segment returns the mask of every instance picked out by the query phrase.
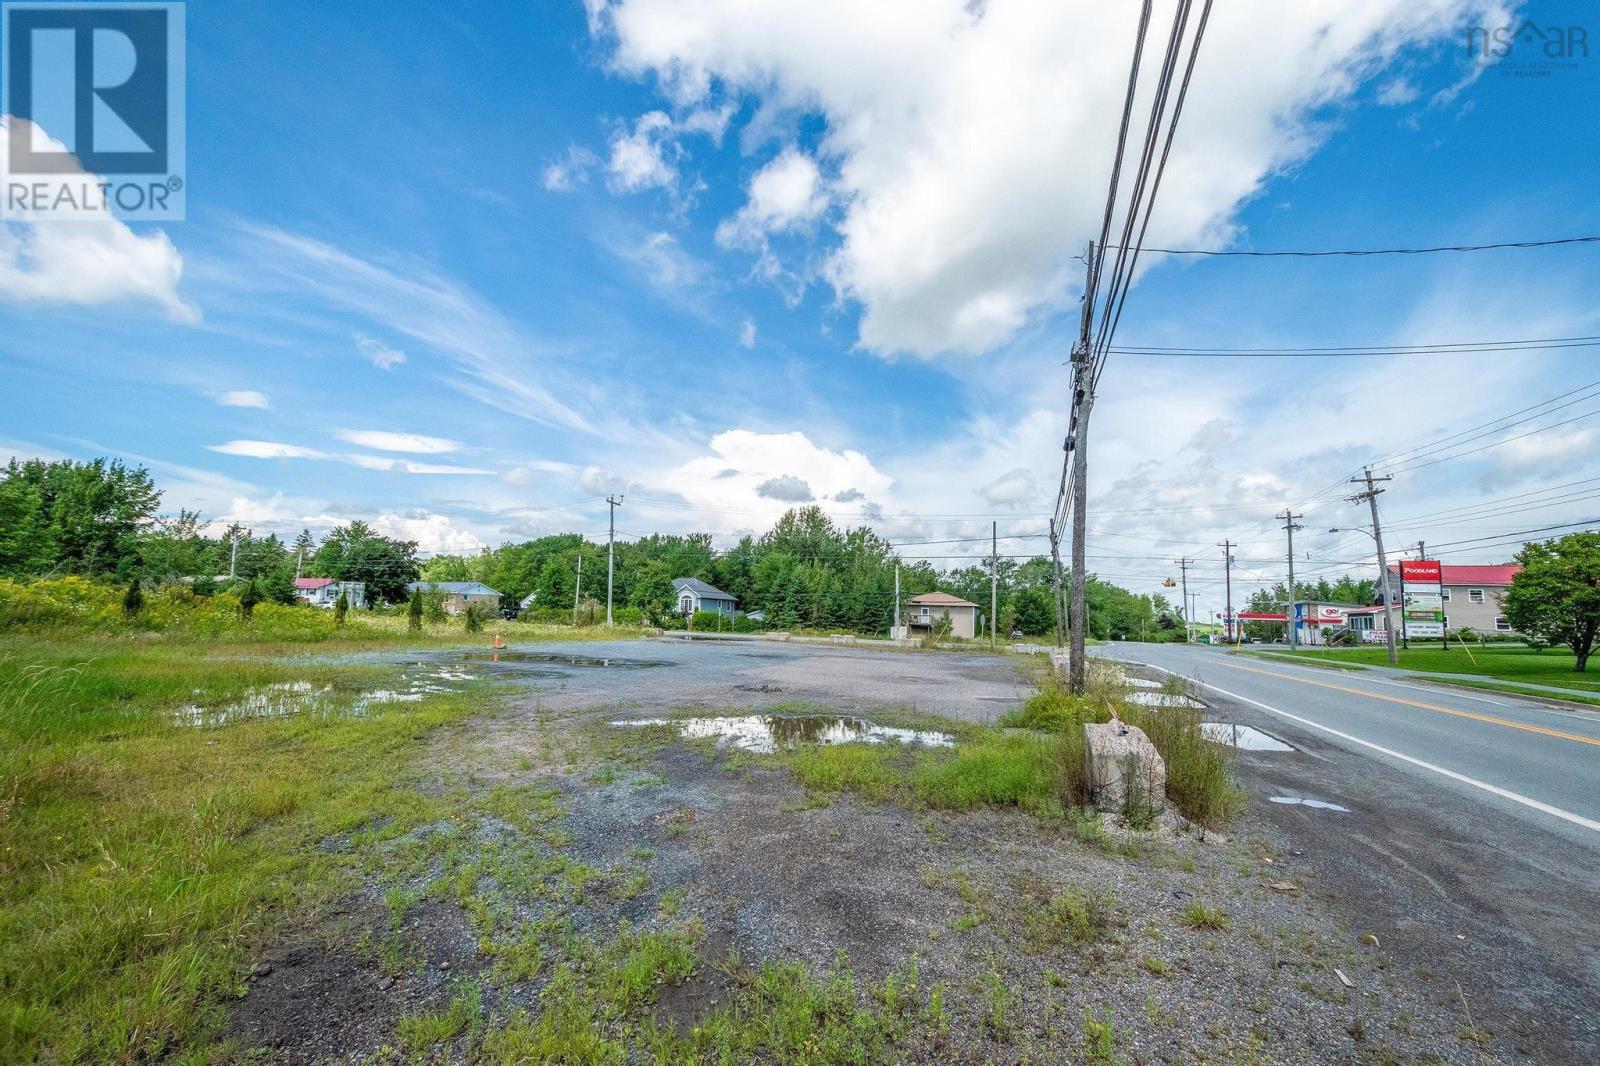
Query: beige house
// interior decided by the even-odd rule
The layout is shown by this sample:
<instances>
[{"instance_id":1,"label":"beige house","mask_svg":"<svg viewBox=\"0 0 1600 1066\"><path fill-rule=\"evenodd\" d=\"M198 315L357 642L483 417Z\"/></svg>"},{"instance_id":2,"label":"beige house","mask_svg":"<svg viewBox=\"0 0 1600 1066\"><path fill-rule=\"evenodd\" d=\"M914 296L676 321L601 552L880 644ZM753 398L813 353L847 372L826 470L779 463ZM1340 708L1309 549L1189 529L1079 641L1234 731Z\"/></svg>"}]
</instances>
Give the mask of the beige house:
<instances>
[{"instance_id":1,"label":"beige house","mask_svg":"<svg viewBox=\"0 0 1600 1066\"><path fill-rule=\"evenodd\" d=\"M1446 630L1452 632L1468 629L1487 634L1512 632L1512 627L1502 612L1501 599L1522 567L1517 564L1441 564L1441 589ZM1400 587L1398 566L1391 564L1391 580L1398 598ZM1383 624L1380 615L1377 624Z\"/></svg>"},{"instance_id":2,"label":"beige house","mask_svg":"<svg viewBox=\"0 0 1600 1066\"><path fill-rule=\"evenodd\" d=\"M910 636L928 636L939 619L947 616L951 621L951 636L972 639L976 634L978 605L947 593L939 592L930 592L910 598L904 620Z\"/></svg>"}]
</instances>

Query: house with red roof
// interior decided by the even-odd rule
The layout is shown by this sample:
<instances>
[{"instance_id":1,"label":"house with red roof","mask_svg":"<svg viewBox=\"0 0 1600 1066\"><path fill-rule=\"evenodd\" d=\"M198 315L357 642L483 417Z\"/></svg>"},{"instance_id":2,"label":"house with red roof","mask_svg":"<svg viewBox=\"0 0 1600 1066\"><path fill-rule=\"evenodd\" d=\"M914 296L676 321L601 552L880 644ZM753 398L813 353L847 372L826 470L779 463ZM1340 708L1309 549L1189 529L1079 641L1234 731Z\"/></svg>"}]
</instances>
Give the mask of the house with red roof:
<instances>
[{"instance_id":1,"label":"house with red roof","mask_svg":"<svg viewBox=\"0 0 1600 1066\"><path fill-rule=\"evenodd\" d=\"M1471 629L1479 633L1511 633L1512 628L1501 611L1501 598L1522 568L1519 564L1445 564L1441 565L1442 595L1446 629L1452 631ZM1390 564L1390 579L1398 600L1400 589L1398 564Z\"/></svg>"},{"instance_id":2,"label":"house with red roof","mask_svg":"<svg viewBox=\"0 0 1600 1066\"><path fill-rule=\"evenodd\" d=\"M356 608L365 606L365 582L338 581L330 578L302 578L294 578L294 593L300 601L319 608L332 609L341 593L345 595L348 606Z\"/></svg>"}]
</instances>

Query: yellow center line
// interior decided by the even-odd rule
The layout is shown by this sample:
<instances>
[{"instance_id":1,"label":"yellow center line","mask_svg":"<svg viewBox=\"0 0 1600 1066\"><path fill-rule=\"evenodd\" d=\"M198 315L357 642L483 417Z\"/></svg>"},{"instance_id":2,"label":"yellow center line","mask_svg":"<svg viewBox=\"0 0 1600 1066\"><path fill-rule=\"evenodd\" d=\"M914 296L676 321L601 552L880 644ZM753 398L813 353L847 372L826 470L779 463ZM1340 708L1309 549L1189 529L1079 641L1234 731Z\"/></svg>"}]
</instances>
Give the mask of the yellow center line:
<instances>
[{"instance_id":1,"label":"yellow center line","mask_svg":"<svg viewBox=\"0 0 1600 1066\"><path fill-rule=\"evenodd\" d=\"M1409 706L1590 745L1600 747L1600 739L1554 729L1513 721L1495 716L1460 710L1404 698L1376 693L1323 681L1221 661L1217 665L1280 679L1294 681L1327 689Z\"/></svg>"}]
</instances>

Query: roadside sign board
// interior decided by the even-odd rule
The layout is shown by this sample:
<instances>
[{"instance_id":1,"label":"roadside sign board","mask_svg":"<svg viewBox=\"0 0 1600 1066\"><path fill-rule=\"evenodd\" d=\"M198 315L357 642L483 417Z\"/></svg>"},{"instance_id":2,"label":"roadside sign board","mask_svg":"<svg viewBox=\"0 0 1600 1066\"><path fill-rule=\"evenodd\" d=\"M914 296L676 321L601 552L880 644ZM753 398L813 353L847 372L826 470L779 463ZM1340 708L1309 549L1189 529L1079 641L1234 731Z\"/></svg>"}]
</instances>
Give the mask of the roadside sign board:
<instances>
[{"instance_id":1,"label":"roadside sign board","mask_svg":"<svg viewBox=\"0 0 1600 1066\"><path fill-rule=\"evenodd\" d=\"M1402 616L1408 637L1427 638L1443 638L1445 631L1442 592L1442 568L1437 560L1412 560L1400 562L1401 584L1403 592Z\"/></svg>"}]
</instances>

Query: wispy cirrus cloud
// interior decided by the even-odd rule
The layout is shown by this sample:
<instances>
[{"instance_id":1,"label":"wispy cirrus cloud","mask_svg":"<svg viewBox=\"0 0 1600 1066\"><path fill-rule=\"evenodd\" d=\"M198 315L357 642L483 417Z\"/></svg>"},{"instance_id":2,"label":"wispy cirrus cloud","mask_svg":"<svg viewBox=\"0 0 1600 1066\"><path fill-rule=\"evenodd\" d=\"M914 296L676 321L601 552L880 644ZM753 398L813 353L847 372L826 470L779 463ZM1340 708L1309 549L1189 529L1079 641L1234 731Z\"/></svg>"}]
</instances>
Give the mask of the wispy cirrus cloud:
<instances>
[{"instance_id":1,"label":"wispy cirrus cloud","mask_svg":"<svg viewBox=\"0 0 1600 1066\"><path fill-rule=\"evenodd\" d=\"M253 390L232 390L220 393L215 396L215 401L219 406L260 409L269 409L271 405L269 395Z\"/></svg>"},{"instance_id":2,"label":"wispy cirrus cloud","mask_svg":"<svg viewBox=\"0 0 1600 1066\"><path fill-rule=\"evenodd\" d=\"M207 446L209 450L223 454L256 459L288 459L334 461L370 470L425 475L461 475L478 476L491 475L496 472L490 469L460 465L427 463L385 456L332 453L313 448L281 442L243 439ZM437 438L421 438L421 440L455 445Z\"/></svg>"},{"instance_id":3,"label":"wispy cirrus cloud","mask_svg":"<svg viewBox=\"0 0 1600 1066\"><path fill-rule=\"evenodd\" d=\"M446 380L460 392L505 412L540 423L590 433L601 432L592 419L556 397L541 383L560 378L550 352L525 334L498 309L469 288L413 258L386 264L352 254L326 242L273 227L240 223L244 255L255 282L288 289L331 310L362 316L391 332L408 337L443 357L457 373ZM625 427L612 425L605 432L626 432Z\"/></svg>"},{"instance_id":4,"label":"wispy cirrus cloud","mask_svg":"<svg viewBox=\"0 0 1600 1066\"><path fill-rule=\"evenodd\" d=\"M420 454L438 454L458 451L463 448L462 443L454 440L406 432L342 429L335 434L340 439L358 446L383 451Z\"/></svg>"}]
</instances>

